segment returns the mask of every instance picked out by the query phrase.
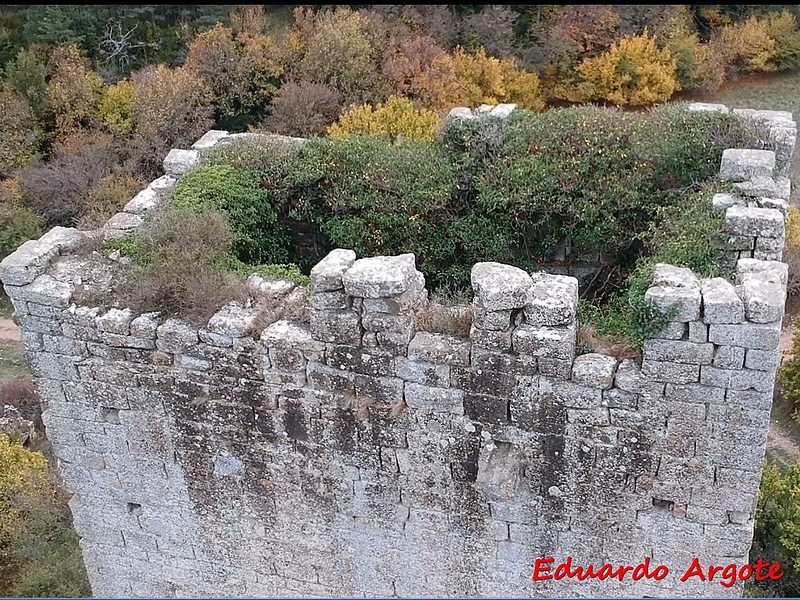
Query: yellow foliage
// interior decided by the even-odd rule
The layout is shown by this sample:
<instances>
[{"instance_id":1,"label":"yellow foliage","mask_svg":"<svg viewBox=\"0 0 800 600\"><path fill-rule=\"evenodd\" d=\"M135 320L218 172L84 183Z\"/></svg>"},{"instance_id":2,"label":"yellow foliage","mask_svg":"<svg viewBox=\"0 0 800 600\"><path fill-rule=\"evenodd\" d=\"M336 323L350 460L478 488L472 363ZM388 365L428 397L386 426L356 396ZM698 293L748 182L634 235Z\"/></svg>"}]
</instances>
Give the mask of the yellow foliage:
<instances>
[{"instance_id":1,"label":"yellow foliage","mask_svg":"<svg viewBox=\"0 0 800 600\"><path fill-rule=\"evenodd\" d=\"M31 452L5 434L0 434L0 557L7 557L15 535L23 520L25 511L42 503L40 498L51 497L54 493L48 476L46 459L41 452Z\"/></svg>"},{"instance_id":2,"label":"yellow foliage","mask_svg":"<svg viewBox=\"0 0 800 600\"><path fill-rule=\"evenodd\" d=\"M135 97L134 86L127 80L123 80L106 88L100 100L98 108L98 114L104 125L114 132L120 134L129 134L133 127L133 113L132 108Z\"/></svg>"},{"instance_id":3,"label":"yellow foliage","mask_svg":"<svg viewBox=\"0 0 800 600\"><path fill-rule=\"evenodd\" d=\"M42 133L29 103L26 99L14 90L3 87L0 91L0 176L10 176L16 169L24 166L31 162L36 155Z\"/></svg>"},{"instance_id":4,"label":"yellow foliage","mask_svg":"<svg viewBox=\"0 0 800 600\"><path fill-rule=\"evenodd\" d=\"M275 42L270 36L243 32L235 36L230 28L217 24L213 29L198 34L189 46L185 66L202 77L214 94L214 99L223 114L234 115L248 110L260 102L268 100L277 89L272 80L276 80L284 72L279 60Z\"/></svg>"},{"instance_id":5,"label":"yellow foliage","mask_svg":"<svg viewBox=\"0 0 800 600\"><path fill-rule=\"evenodd\" d=\"M22 206L22 190L18 180L16 178L4 179L0 185L0 204L9 204L15 206Z\"/></svg>"},{"instance_id":6,"label":"yellow foliage","mask_svg":"<svg viewBox=\"0 0 800 600\"><path fill-rule=\"evenodd\" d=\"M712 41L724 58L726 65L733 70L738 70L748 72L764 72L775 71L776 46L775 41L769 34L767 21L754 17L750 17L744 21L722 27Z\"/></svg>"},{"instance_id":7,"label":"yellow foliage","mask_svg":"<svg viewBox=\"0 0 800 600\"><path fill-rule=\"evenodd\" d=\"M790 205L789 209L785 235L785 245L787 249L800 249L800 209L793 205Z\"/></svg>"},{"instance_id":8,"label":"yellow foliage","mask_svg":"<svg viewBox=\"0 0 800 600\"><path fill-rule=\"evenodd\" d=\"M577 69L578 74L582 77L581 90L586 100L602 99L618 105L631 105L640 106L668 100L679 87L676 77L676 62L668 50L657 48L655 41L646 30L642 35L623 38L612 46L610 50L597 57L584 59Z\"/></svg>"},{"instance_id":9,"label":"yellow foliage","mask_svg":"<svg viewBox=\"0 0 800 600\"><path fill-rule=\"evenodd\" d=\"M457 47L454 53L455 74L458 81L457 103L472 107L482 104L515 103L521 108L541 111L544 107L544 99L541 91L539 78L536 74L524 71L512 60L503 60L487 55L484 47L474 54L467 53L462 47Z\"/></svg>"},{"instance_id":10,"label":"yellow foliage","mask_svg":"<svg viewBox=\"0 0 800 600\"><path fill-rule=\"evenodd\" d=\"M57 137L61 137L79 128L96 114L96 108L103 86L103 79L92 70L88 60L82 57L78 46L72 44L65 46L57 46L53 49L50 59L51 76L46 92L48 107L54 119Z\"/></svg>"},{"instance_id":11,"label":"yellow foliage","mask_svg":"<svg viewBox=\"0 0 800 600\"><path fill-rule=\"evenodd\" d=\"M441 122L437 113L426 109L415 110L411 100L392 95L384 104L379 104L373 108L371 105L354 106L342 115L339 120L328 128L328 135L333 138L345 139L353 135L367 135L384 137L393 142L401 140L412 141L431 140Z\"/></svg>"}]
</instances>

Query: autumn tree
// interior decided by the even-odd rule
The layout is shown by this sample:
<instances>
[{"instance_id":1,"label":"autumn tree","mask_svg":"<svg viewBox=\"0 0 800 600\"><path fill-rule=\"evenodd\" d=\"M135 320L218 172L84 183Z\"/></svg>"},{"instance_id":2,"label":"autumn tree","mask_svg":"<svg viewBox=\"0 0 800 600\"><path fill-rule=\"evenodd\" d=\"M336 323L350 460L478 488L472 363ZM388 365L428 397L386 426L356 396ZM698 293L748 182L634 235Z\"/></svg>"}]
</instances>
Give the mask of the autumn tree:
<instances>
[{"instance_id":1,"label":"autumn tree","mask_svg":"<svg viewBox=\"0 0 800 600\"><path fill-rule=\"evenodd\" d=\"M489 56L482 47L476 54L467 53L462 47L457 47L454 53L455 73L458 83L453 99L454 103L473 107L481 104L516 103L521 108L541 111L544 107L544 100L541 92L539 79L536 74L524 71L512 60L503 60Z\"/></svg>"},{"instance_id":2,"label":"autumn tree","mask_svg":"<svg viewBox=\"0 0 800 600\"><path fill-rule=\"evenodd\" d=\"M656 36L676 61L676 76L681 90L695 90L714 91L725 81L724 58L715 46L701 41L699 34L693 28L693 16L689 7L684 5L673 5L672 11L664 15L657 24L658 32Z\"/></svg>"},{"instance_id":3,"label":"autumn tree","mask_svg":"<svg viewBox=\"0 0 800 600\"><path fill-rule=\"evenodd\" d=\"M213 114L212 95L202 78L193 71L184 67L172 68L162 64L144 69L132 75L131 80L134 90L134 100L132 107L134 128L130 146L135 167L144 174L153 175L160 171L163 159L172 147L188 147L213 125Z\"/></svg>"},{"instance_id":4,"label":"autumn tree","mask_svg":"<svg viewBox=\"0 0 800 600\"><path fill-rule=\"evenodd\" d=\"M283 70L277 54L275 41L269 36L241 31L236 37L230 28L218 24L212 29L197 35L189 46L185 67L197 73L205 82L213 94L214 102L222 115L231 116L246 113L269 100L276 90L276 84Z\"/></svg>"},{"instance_id":5,"label":"autumn tree","mask_svg":"<svg viewBox=\"0 0 800 600\"><path fill-rule=\"evenodd\" d=\"M328 129L329 137L344 139L354 135L366 135L383 137L393 142L400 140L410 141L431 140L441 122L437 112L423 109L417 111L410 100L392 95L384 104L355 106L342 115L340 119Z\"/></svg>"},{"instance_id":6,"label":"autumn tree","mask_svg":"<svg viewBox=\"0 0 800 600\"><path fill-rule=\"evenodd\" d=\"M412 98L420 107L442 109L451 107L454 102L454 91L458 86L455 62L452 56L437 45L433 38L424 34L412 34L396 40L390 49L385 54L382 71L390 83L394 94Z\"/></svg>"},{"instance_id":7,"label":"autumn tree","mask_svg":"<svg viewBox=\"0 0 800 600\"><path fill-rule=\"evenodd\" d=\"M48 70L46 48L39 46L30 46L19 51L14 59L5 66L3 80L5 85L14 89L26 98L35 114L40 118L44 116L47 106L47 84Z\"/></svg>"},{"instance_id":8,"label":"autumn tree","mask_svg":"<svg viewBox=\"0 0 800 600\"><path fill-rule=\"evenodd\" d=\"M655 41L646 30L642 35L623 38L620 42L613 45L609 51L595 58L585 58L577 70L582 79L580 92L587 100L602 99L617 105L646 105L668 100L678 88L676 76L676 62L668 50L658 48Z\"/></svg>"},{"instance_id":9,"label":"autumn tree","mask_svg":"<svg viewBox=\"0 0 800 600\"><path fill-rule=\"evenodd\" d=\"M751 16L746 20L721 27L712 37L710 42L722 55L729 74L733 76L742 72L767 72L776 70L776 41L770 37L766 21Z\"/></svg>"},{"instance_id":10,"label":"autumn tree","mask_svg":"<svg viewBox=\"0 0 800 600\"><path fill-rule=\"evenodd\" d=\"M112 85L105 88L98 106L98 116L103 125L115 134L126 135L130 133L133 127L133 116L134 88L128 79L123 79Z\"/></svg>"},{"instance_id":11,"label":"autumn tree","mask_svg":"<svg viewBox=\"0 0 800 600\"><path fill-rule=\"evenodd\" d=\"M769 37L775 41L775 50L774 63L777 70L782 71L797 69L800 65L800 33L795 15L785 9L779 13L768 15L764 19Z\"/></svg>"},{"instance_id":12,"label":"autumn tree","mask_svg":"<svg viewBox=\"0 0 800 600\"><path fill-rule=\"evenodd\" d=\"M328 126L338 118L342 108L342 98L340 92L329 85L305 81L295 82L291 81L283 84L280 88L270 107L270 115L257 129L285 135L305 137L324 134Z\"/></svg>"},{"instance_id":13,"label":"autumn tree","mask_svg":"<svg viewBox=\"0 0 800 600\"><path fill-rule=\"evenodd\" d=\"M380 75L377 61L378 53L370 42L364 18L358 13L344 6L338 6L334 9L324 9L316 13L299 7L295 9L295 22L290 37L290 41L293 54L289 62L293 66L289 75L291 79L308 81L330 85L341 93L345 104L383 100L388 94L388 89Z\"/></svg>"},{"instance_id":14,"label":"autumn tree","mask_svg":"<svg viewBox=\"0 0 800 600\"><path fill-rule=\"evenodd\" d=\"M465 47L476 49L482 47L491 55L502 59L512 58L514 51L514 23L518 15L509 6L499 5L485 5L481 11L466 16L463 20L463 38Z\"/></svg>"},{"instance_id":15,"label":"autumn tree","mask_svg":"<svg viewBox=\"0 0 800 600\"><path fill-rule=\"evenodd\" d=\"M28 102L20 93L8 88L1 88L0 93L0 176L7 177L11 175L14 170L27 164L36 156L42 133Z\"/></svg>"},{"instance_id":16,"label":"autumn tree","mask_svg":"<svg viewBox=\"0 0 800 600\"><path fill-rule=\"evenodd\" d=\"M49 63L50 75L46 91L48 111L54 124L57 137L62 137L87 124L91 118L95 116L97 104L103 87L103 81L91 68L89 61L81 56L79 48L75 45L56 46L52 51Z\"/></svg>"}]
</instances>

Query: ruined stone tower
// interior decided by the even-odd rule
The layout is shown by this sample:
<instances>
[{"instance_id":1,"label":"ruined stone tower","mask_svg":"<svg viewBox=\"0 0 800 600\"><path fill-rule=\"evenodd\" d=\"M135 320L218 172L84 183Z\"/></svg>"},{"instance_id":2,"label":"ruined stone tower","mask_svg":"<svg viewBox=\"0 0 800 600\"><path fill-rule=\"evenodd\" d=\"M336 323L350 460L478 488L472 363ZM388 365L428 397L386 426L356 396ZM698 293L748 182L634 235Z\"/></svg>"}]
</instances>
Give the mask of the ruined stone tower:
<instances>
[{"instance_id":1,"label":"ruined stone tower","mask_svg":"<svg viewBox=\"0 0 800 600\"><path fill-rule=\"evenodd\" d=\"M509 264L479 263L472 269L473 325L468 339L415 330L415 315L428 298L414 255L359 257L347 249L334 250L313 269L310 325L281 320L252 335L253 308L227 304L202 328L154 314L76 305L75 287L104 275L87 272L86 257L73 252L88 233L59 227L22 246L0 264L0 277L12 302L45 410L43 418L71 498L70 505L95 596L737 596L742 587L679 579L695 556L704 565L746 564L768 428L788 270L781 258L789 196L787 169L797 134L790 113L738 111L769 124L776 151L729 149L723 155L720 176L734 182L735 193L715 196L714 205L725 213L737 280L699 279L689 270L660 264L647 297L661 307L676 307L672 324L644 346L642 364L599 354L576 355L578 283L574 277L526 272ZM205 150L232 136L209 131L191 150L173 150L165 162L166 175L154 181L104 226L103 236L134 230ZM570 556L573 565L665 565L670 573L662 579L532 579L536 559L552 556L554 566ZM262 283L275 298L292 293L292 283ZM695 110L727 108L697 104Z\"/></svg>"}]
</instances>

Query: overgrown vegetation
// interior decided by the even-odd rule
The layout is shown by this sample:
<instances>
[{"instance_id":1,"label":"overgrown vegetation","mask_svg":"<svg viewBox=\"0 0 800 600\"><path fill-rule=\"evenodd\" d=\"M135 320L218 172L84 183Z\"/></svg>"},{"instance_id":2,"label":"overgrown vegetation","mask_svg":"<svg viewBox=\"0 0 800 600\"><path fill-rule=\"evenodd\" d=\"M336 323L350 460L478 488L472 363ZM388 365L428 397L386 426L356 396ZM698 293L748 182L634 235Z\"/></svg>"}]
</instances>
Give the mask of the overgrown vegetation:
<instances>
[{"instance_id":1,"label":"overgrown vegetation","mask_svg":"<svg viewBox=\"0 0 800 600\"><path fill-rule=\"evenodd\" d=\"M64 495L48 470L46 459L41 452L29 450L6 434L0 434L0 563L7 572L2 575L16 574L14 586L9 595L19 597L88 597L91 592Z\"/></svg>"},{"instance_id":2,"label":"overgrown vegetation","mask_svg":"<svg viewBox=\"0 0 800 600\"><path fill-rule=\"evenodd\" d=\"M746 587L745 595L749 597L797 597L800 592L800 462L783 469L776 463L768 459L764 464L755 518L755 529L753 545L751 552L751 563L761 557L766 562L779 563L785 574L780 580L759 582L756 586L753 582Z\"/></svg>"},{"instance_id":3,"label":"overgrown vegetation","mask_svg":"<svg viewBox=\"0 0 800 600\"><path fill-rule=\"evenodd\" d=\"M507 120L448 120L434 141L392 141L376 136L356 136L345 139L313 139L301 144L233 142L208 155L201 166L180 180L170 200L171 210L152 221L141 237L111 243L134 260L136 285L152 291L130 301L176 313L204 303L186 299L189 281L199 282L203 301L212 298L205 277L223 277L222 272L246 274L261 263L293 264L304 273L334 247L353 248L360 256L414 252L431 288L468 286L472 264L485 260L511 263L533 271L567 238L575 255L615 255L620 288L603 289L598 298L580 303L582 322L593 327L593 336L622 338L638 348L670 319L643 299L657 262L689 267L702 277L720 275L716 259L722 244L723 215L711 207L711 194L723 188L713 183L724 147L763 146L762 131L725 114L687 111L683 106L671 105L636 114L593 106L552 110L542 114L520 111ZM444 309L423 319L425 328L438 329ZM178 213L191 224L206 218L205 229L184 223L182 233ZM229 238L219 227L230 225ZM226 286L210 286L221 294Z\"/></svg>"}]
</instances>

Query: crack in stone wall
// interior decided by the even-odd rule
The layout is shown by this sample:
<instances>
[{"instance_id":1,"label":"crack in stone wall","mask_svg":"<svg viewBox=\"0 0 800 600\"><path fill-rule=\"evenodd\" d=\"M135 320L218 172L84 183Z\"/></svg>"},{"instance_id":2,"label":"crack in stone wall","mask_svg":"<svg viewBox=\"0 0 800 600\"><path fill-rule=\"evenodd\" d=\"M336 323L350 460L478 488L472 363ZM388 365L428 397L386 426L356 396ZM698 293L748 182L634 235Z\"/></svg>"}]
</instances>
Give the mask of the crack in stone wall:
<instances>
[{"instance_id":1,"label":"crack in stone wall","mask_svg":"<svg viewBox=\"0 0 800 600\"><path fill-rule=\"evenodd\" d=\"M24 245L0 264L0 277L13 303L44 410L43 419L72 499L70 505L95 596L651 596L742 595L741 583L731 588L679 579L696 555L703 564L747 563L767 434L788 268L780 262L789 194L784 168L794 146L794 122L782 113L744 111L741 115L770 123L779 151L725 150L720 177L733 181L738 193L714 197L738 246L726 255L737 274L735 285L721 278L699 280L689 269L658 264L648 298L662 307L676 306L674 321L644 346L642 364L594 353L576 356L578 281L572 276L526 272L509 264L479 263L472 269L473 326L467 339L415 330L416 316L427 304L425 281L412 255L358 258L352 250L336 249L312 269L311 324L277 321L252 338L254 308L228 303L202 328L156 314L75 305L72 293L87 275L73 251L89 233L59 227ZM165 161L166 174L141 192L99 234L109 238L134 230L207 150L236 136L211 130L189 150L173 150ZM568 558L576 565L637 564L646 557L671 569L664 580L531 580L537 557ZM271 286L285 297L294 287L287 283ZM728 110L717 105L694 105L695 110Z\"/></svg>"}]
</instances>

